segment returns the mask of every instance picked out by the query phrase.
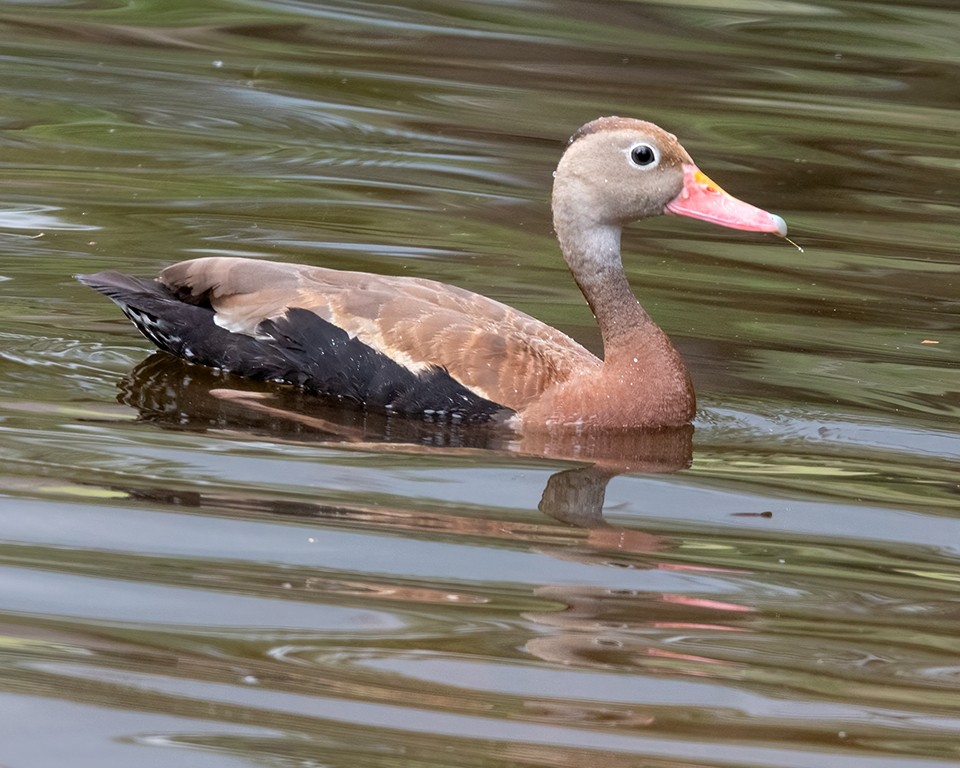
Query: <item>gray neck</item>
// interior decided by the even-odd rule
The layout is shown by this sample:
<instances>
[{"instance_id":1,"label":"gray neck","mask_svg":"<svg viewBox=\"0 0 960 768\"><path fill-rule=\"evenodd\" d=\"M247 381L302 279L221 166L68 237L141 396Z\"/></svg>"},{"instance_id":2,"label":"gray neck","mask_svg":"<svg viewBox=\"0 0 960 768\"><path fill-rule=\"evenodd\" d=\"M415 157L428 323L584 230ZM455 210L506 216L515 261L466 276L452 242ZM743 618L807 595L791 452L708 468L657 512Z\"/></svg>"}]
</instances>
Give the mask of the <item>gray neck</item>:
<instances>
[{"instance_id":1,"label":"gray neck","mask_svg":"<svg viewBox=\"0 0 960 768\"><path fill-rule=\"evenodd\" d=\"M581 220L572 223L555 219L555 228L565 258L599 325L604 346L605 360L610 361L612 354L637 341L637 337L656 327L631 290L623 269L620 252L621 229L619 225L588 223Z\"/></svg>"}]
</instances>

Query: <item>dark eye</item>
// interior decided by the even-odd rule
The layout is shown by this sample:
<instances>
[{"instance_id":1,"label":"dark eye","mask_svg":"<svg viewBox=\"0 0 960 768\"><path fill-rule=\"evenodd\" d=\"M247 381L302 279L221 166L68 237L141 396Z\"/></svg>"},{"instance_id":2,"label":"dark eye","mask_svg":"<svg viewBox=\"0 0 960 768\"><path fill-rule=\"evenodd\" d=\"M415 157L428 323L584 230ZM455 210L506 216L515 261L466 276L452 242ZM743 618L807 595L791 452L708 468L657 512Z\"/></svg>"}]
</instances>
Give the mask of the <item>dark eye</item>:
<instances>
[{"instance_id":1,"label":"dark eye","mask_svg":"<svg viewBox=\"0 0 960 768\"><path fill-rule=\"evenodd\" d=\"M648 166L652 164L658 159L655 150L650 146L645 144L641 144L634 147L631 151L630 155L632 162L638 166Z\"/></svg>"}]
</instances>

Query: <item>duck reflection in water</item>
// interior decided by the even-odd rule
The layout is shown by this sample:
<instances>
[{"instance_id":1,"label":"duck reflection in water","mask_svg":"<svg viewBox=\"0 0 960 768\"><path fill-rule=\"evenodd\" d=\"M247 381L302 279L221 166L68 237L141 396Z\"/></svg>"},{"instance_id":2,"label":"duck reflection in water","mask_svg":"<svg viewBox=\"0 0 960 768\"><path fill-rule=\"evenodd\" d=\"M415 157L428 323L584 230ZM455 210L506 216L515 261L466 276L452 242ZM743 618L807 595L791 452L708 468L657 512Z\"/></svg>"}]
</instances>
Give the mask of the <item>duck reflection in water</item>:
<instances>
[{"instance_id":1,"label":"duck reflection in water","mask_svg":"<svg viewBox=\"0 0 960 768\"><path fill-rule=\"evenodd\" d=\"M575 462L575 466L555 473L548 482L538 508L556 520L584 528L606 528L601 513L607 484L615 475L632 472L649 473L673 472L690 465L693 429L691 425L654 430L593 430L578 435L568 430L542 431L528 436L518 435L502 424L469 424L401 418L346 405L341 400L315 397L295 388L254 382L217 370L193 365L165 353L155 353L135 367L119 384L118 401L137 410L142 420L175 429L239 431L280 440L323 442L383 452L434 452L487 455L491 452Z\"/></svg>"},{"instance_id":2,"label":"duck reflection in water","mask_svg":"<svg viewBox=\"0 0 960 768\"><path fill-rule=\"evenodd\" d=\"M570 460L573 466L550 475L538 508L553 521L485 515L455 514L376 504L289 500L247 491L196 493L139 485L122 489L134 499L233 515L261 514L367 527L413 535L428 533L522 544L550 557L602 566L635 569L703 570L674 557L682 541L605 522L602 513L607 482L623 472L670 472L689 466L693 428L592 433L577 440L568 433L527 443L503 427L435 423L388 417L307 395L299 390L255 383L211 369L191 365L164 353L156 353L132 370L120 383L119 401L138 410L141 419L167 429L231 432L302 444L321 444L374 452L395 452L487 457L499 453ZM565 585L544 585L530 596L545 607L524 613L524 619L539 627L523 645L527 653L547 661L597 667L663 665L671 653L649 639L649 631L669 625L681 632L684 626L715 626L718 631L744 631L750 620L749 607L679 594ZM391 600L450 602L449 590L369 580L348 587ZM343 591L343 584L328 584L322 575L305 579L302 589ZM724 661L673 655L672 661L712 668ZM456 594L458 601L470 602L471 594ZM582 703L584 717L590 714L591 704Z\"/></svg>"}]
</instances>

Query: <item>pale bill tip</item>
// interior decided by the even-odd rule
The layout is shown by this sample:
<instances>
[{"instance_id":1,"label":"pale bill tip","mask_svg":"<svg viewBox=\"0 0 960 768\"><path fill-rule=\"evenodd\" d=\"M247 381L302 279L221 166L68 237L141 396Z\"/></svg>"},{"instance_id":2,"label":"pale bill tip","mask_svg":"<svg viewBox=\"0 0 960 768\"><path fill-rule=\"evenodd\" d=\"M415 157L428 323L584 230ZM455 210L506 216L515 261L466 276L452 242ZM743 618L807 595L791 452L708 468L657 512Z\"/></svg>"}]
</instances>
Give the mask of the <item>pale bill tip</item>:
<instances>
[{"instance_id":1,"label":"pale bill tip","mask_svg":"<svg viewBox=\"0 0 960 768\"><path fill-rule=\"evenodd\" d=\"M772 221L776 228L776 233L782 237L786 237L788 230L785 220L781 217L774 214L770 214Z\"/></svg>"}]
</instances>

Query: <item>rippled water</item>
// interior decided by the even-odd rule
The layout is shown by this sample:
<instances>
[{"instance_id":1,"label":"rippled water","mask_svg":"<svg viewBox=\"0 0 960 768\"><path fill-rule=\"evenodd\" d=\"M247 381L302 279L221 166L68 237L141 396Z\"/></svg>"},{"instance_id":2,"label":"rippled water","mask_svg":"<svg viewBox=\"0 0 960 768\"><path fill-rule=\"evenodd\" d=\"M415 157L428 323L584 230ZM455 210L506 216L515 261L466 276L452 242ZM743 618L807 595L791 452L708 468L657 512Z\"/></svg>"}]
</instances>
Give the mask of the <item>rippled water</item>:
<instances>
[{"instance_id":1,"label":"rippled water","mask_svg":"<svg viewBox=\"0 0 960 768\"><path fill-rule=\"evenodd\" d=\"M841 768L960 765L960 433L956 47L960 26L953 3L805 2L217 2L23 4L0 7L0 537L0 764L7 765L598 766L826 766ZM114 267L147 276L174 260L218 252L439 278L497 298L543 318L598 350L599 337L551 237L547 192L564 140L580 123L604 113L650 118L678 134L703 169L732 193L786 217L803 254L778 240L672 219L632 228L625 238L628 272L645 305L676 341L692 371L701 404L695 433L624 444L531 445L483 432L391 423L157 358L109 302L72 281L72 274ZM569 461L616 453L618 466Z\"/></svg>"}]
</instances>

